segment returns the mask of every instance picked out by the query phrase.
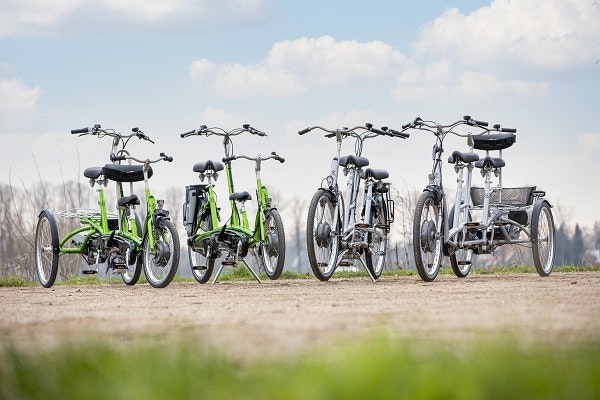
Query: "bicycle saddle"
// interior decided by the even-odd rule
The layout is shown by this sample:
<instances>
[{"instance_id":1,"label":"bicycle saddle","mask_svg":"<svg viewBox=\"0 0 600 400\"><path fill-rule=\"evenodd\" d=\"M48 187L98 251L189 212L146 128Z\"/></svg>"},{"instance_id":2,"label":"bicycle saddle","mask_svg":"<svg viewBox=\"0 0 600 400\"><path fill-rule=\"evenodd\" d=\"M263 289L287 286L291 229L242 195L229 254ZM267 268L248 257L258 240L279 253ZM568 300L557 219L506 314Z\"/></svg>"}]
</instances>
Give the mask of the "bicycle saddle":
<instances>
[{"instance_id":1,"label":"bicycle saddle","mask_svg":"<svg viewBox=\"0 0 600 400\"><path fill-rule=\"evenodd\" d=\"M244 192L237 192L233 193L229 196L229 200L245 201L250 200L252 199L251 195L246 191L242 191Z\"/></svg>"},{"instance_id":2,"label":"bicycle saddle","mask_svg":"<svg viewBox=\"0 0 600 400\"><path fill-rule=\"evenodd\" d=\"M344 156L339 158L339 165L343 167L345 167L351 164L355 166L356 168L360 168L369 165L369 161L367 158L351 155L347 155L349 156Z\"/></svg>"},{"instance_id":3,"label":"bicycle saddle","mask_svg":"<svg viewBox=\"0 0 600 400\"><path fill-rule=\"evenodd\" d=\"M120 198L117 202L118 206L133 205L140 205L140 201L137 195L133 194L132 195Z\"/></svg>"},{"instance_id":4,"label":"bicycle saddle","mask_svg":"<svg viewBox=\"0 0 600 400\"><path fill-rule=\"evenodd\" d=\"M103 169L104 176L111 180L119 182L138 182L144 180L143 169L143 165L133 165L111 164L106 164ZM148 171L148 179L153 175L152 167Z\"/></svg>"},{"instance_id":5,"label":"bicycle saddle","mask_svg":"<svg viewBox=\"0 0 600 400\"><path fill-rule=\"evenodd\" d=\"M477 161L479 160L479 156L477 154L473 153L465 153L458 151L453 151L452 155L448 158L448 162L452 164L458 163L459 161L464 163L468 163L472 162Z\"/></svg>"},{"instance_id":6,"label":"bicycle saddle","mask_svg":"<svg viewBox=\"0 0 600 400\"><path fill-rule=\"evenodd\" d=\"M193 171L199 173L203 173L210 169L211 170L215 172L216 172L220 171L224 169L224 167L222 163L217 161L207 160L208 161L198 163L193 166Z\"/></svg>"},{"instance_id":7,"label":"bicycle saddle","mask_svg":"<svg viewBox=\"0 0 600 400\"><path fill-rule=\"evenodd\" d=\"M504 160L500 158L495 158L488 156L484 158L479 160L475 163L475 167L478 168L487 168L485 167L499 168L503 167L506 165Z\"/></svg>"},{"instance_id":8,"label":"bicycle saddle","mask_svg":"<svg viewBox=\"0 0 600 400\"><path fill-rule=\"evenodd\" d=\"M474 142L474 148L480 150L500 150L508 148L516 142L516 135L513 133L501 133L497 134L490 134L475 136L472 137Z\"/></svg>"},{"instance_id":9,"label":"bicycle saddle","mask_svg":"<svg viewBox=\"0 0 600 400\"><path fill-rule=\"evenodd\" d=\"M380 180L385 179L389 177L389 175L388 171L380 169L376 169L368 168L365 170L360 172L360 177L364 179L367 179L371 177L377 180Z\"/></svg>"},{"instance_id":10,"label":"bicycle saddle","mask_svg":"<svg viewBox=\"0 0 600 400\"><path fill-rule=\"evenodd\" d=\"M103 171L103 167L89 167L91 168L86 168L84 171L84 177L91 179L98 179L101 174L102 176Z\"/></svg>"}]
</instances>

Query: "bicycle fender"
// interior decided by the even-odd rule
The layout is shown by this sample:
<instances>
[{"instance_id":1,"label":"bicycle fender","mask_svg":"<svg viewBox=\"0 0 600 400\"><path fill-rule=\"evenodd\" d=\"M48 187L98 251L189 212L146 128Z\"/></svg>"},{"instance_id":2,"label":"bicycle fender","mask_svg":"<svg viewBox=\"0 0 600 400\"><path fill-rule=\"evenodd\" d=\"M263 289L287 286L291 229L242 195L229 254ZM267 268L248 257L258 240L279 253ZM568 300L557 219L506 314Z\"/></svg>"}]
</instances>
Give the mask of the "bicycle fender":
<instances>
[{"instance_id":1,"label":"bicycle fender","mask_svg":"<svg viewBox=\"0 0 600 400\"><path fill-rule=\"evenodd\" d=\"M170 220L170 212L167 210L161 209L157 209L154 211L153 218L153 225L157 225L164 220Z\"/></svg>"},{"instance_id":2,"label":"bicycle fender","mask_svg":"<svg viewBox=\"0 0 600 400\"><path fill-rule=\"evenodd\" d=\"M422 191L427 191L432 193L435 195L434 200L436 205L440 204L440 203L443 199L443 193L441 187L437 185L429 185Z\"/></svg>"}]
</instances>

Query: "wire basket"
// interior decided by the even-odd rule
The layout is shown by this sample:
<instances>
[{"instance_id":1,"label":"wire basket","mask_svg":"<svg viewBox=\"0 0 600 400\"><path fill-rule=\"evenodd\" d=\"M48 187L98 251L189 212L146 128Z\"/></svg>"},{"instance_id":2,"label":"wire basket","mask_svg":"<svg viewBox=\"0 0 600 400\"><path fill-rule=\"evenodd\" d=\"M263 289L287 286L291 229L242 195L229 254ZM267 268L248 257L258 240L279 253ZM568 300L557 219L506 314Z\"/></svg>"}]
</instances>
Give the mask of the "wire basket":
<instances>
[{"instance_id":1,"label":"wire basket","mask_svg":"<svg viewBox=\"0 0 600 400\"><path fill-rule=\"evenodd\" d=\"M57 211L53 214L64 218L75 219L86 218L96 222L100 223L101 219L101 215L98 210L90 209L69 209L67 210ZM118 215L109 213L107 213L107 220L109 229L113 230L118 228Z\"/></svg>"},{"instance_id":2,"label":"wire basket","mask_svg":"<svg viewBox=\"0 0 600 400\"><path fill-rule=\"evenodd\" d=\"M533 198L532 194L537 187L533 186L531 187L505 188L499 189L491 189L490 198L490 204L496 204L513 206L518 207L530 205L533 203ZM478 187L471 187L471 198L474 206L482 206L484 199L484 188Z\"/></svg>"}]
</instances>

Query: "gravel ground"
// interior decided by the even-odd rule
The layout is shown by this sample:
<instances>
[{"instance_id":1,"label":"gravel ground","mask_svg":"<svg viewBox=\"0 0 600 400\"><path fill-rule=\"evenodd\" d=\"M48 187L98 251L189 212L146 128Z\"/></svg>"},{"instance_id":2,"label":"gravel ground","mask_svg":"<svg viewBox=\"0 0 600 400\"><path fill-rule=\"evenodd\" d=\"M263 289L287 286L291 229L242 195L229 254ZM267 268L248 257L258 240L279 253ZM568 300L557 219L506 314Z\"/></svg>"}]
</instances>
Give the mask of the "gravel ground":
<instances>
[{"instance_id":1,"label":"gravel ground","mask_svg":"<svg viewBox=\"0 0 600 400\"><path fill-rule=\"evenodd\" d=\"M131 287L123 285L93 285L41 287L0 287L0 340L22 346L47 346L67 340L106 338L125 343L134 340L170 340L188 333L209 344L241 356L289 354L342 339L361 339L372 330L383 329L394 337L419 340L439 339L465 341L477 335L512 335L525 341L548 340L558 343L600 339L600 272L551 273L546 279L534 274L471 275L463 280L443 274L430 284L422 281L417 277L383 277L374 284L367 278L333 279L328 282L306 279L257 282L224 282L215 284L173 283L164 289L155 289L146 284Z\"/></svg>"}]
</instances>

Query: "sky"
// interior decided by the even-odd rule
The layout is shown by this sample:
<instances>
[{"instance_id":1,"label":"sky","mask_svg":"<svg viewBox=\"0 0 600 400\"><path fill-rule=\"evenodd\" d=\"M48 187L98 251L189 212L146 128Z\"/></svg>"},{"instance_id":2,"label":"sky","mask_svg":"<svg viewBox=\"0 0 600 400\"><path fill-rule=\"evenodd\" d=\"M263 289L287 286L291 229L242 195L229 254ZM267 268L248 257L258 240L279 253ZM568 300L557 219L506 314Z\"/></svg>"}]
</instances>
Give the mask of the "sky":
<instances>
[{"instance_id":1,"label":"sky","mask_svg":"<svg viewBox=\"0 0 600 400\"><path fill-rule=\"evenodd\" d=\"M558 221L590 227L600 219L600 113L600 2L589 0L457 0L401 1L153 0L0 0L0 137L3 156L0 182L26 187L41 180L52 183L81 179L84 168L108 163L110 140L70 135L70 130L98 124L125 133L138 126L157 143L131 143L129 148L144 159L165 152L174 157L174 163L155 166L151 185L158 194L199 182L192 164L224 156L219 138L179 138L179 134L204 124L231 129L247 123L267 133L268 137L238 137L234 142L236 154L257 155L275 151L286 159L285 164L263 164L262 180L279 195L279 207L285 215L296 204L307 204L327 173L336 143L315 132L300 137L297 130L316 125L334 128L370 123L397 128L418 116L444 124L468 116L517 129L517 143L505 151L504 186L534 185L546 191ZM389 170L391 183L401 190L422 190L430 173L433 136L415 130L409 139L377 138L366 142L363 152L373 167ZM240 161L236 167L236 190L253 190L253 166ZM446 150L467 150L465 139L448 138ZM454 184L453 169L447 164L444 173L449 191ZM354 145L345 142L343 152L350 153ZM224 177L217 184L225 187Z\"/></svg>"}]
</instances>

